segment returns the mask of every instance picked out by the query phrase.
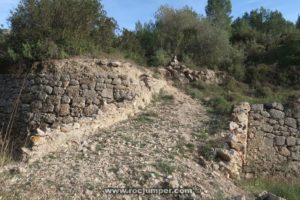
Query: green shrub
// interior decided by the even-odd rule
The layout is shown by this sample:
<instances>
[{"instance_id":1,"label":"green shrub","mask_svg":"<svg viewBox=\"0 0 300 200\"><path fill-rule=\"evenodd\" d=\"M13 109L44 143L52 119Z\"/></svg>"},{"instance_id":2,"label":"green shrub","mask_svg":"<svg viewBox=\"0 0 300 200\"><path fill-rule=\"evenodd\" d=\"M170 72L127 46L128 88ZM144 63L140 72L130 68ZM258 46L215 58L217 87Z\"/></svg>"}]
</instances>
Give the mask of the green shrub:
<instances>
[{"instance_id":1,"label":"green shrub","mask_svg":"<svg viewBox=\"0 0 300 200\"><path fill-rule=\"evenodd\" d=\"M289 178L289 180L282 178L259 178L259 179L244 181L241 182L240 185L247 190L253 192L257 193L257 194L263 191L268 191L274 194L287 199L290 200L298 200L300 196L300 181L292 178Z\"/></svg>"},{"instance_id":2,"label":"green shrub","mask_svg":"<svg viewBox=\"0 0 300 200\"><path fill-rule=\"evenodd\" d=\"M153 59L153 65L156 66L160 65L165 66L170 62L171 58L167 53L167 52L162 49L158 49L160 50L156 51Z\"/></svg>"},{"instance_id":3,"label":"green shrub","mask_svg":"<svg viewBox=\"0 0 300 200\"><path fill-rule=\"evenodd\" d=\"M262 86L256 89L256 95L259 97L269 97L273 95L273 92L271 88L267 86Z\"/></svg>"},{"instance_id":4,"label":"green shrub","mask_svg":"<svg viewBox=\"0 0 300 200\"><path fill-rule=\"evenodd\" d=\"M9 52L12 59L41 60L52 58L62 58L68 55L81 55L85 53L91 53L97 50L109 50L115 37L114 32L116 25L114 20L106 16L101 4L99 0L87 0L83 1L73 0L54 0L50 1L46 0L35 1L29 0L21 0L18 6L13 12L9 20L11 23L11 32L8 38L9 47L14 51Z\"/></svg>"},{"instance_id":5,"label":"green shrub","mask_svg":"<svg viewBox=\"0 0 300 200\"><path fill-rule=\"evenodd\" d=\"M165 174L166 175L170 175L174 172L175 168L170 162L164 161L158 161L154 166L161 172Z\"/></svg>"},{"instance_id":6,"label":"green shrub","mask_svg":"<svg viewBox=\"0 0 300 200\"><path fill-rule=\"evenodd\" d=\"M208 103L210 107L211 106L213 110L211 110L215 113L218 113L223 114L228 113L232 110L232 106L231 103L228 102L225 98L220 96L221 97L216 97L212 98Z\"/></svg>"}]
</instances>

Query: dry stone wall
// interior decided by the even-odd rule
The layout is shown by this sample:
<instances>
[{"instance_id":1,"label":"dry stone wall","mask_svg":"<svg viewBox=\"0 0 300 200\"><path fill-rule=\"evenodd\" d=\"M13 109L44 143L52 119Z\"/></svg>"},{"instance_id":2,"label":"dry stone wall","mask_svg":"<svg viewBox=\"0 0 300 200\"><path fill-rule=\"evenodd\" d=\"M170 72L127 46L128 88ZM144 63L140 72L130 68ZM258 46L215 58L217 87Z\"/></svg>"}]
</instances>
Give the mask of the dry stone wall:
<instances>
[{"instance_id":1,"label":"dry stone wall","mask_svg":"<svg viewBox=\"0 0 300 200\"><path fill-rule=\"evenodd\" d=\"M194 70L185 66L185 65L179 63L176 58L175 58L173 62L171 62L169 66L166 67L166 69L169 73L168 76L176 79L183 83L187 83L197 81L202 81L208 84L221 84L228 80L230 78L229 77L225 72L209 70L209 69Z\"/></svg>"},{"instance_id":2,"label":"dry stone wall","mask_svg":"<svg viewBox=\"0 0 300 200\"><path fill-rule=\"evenodd\" d=\"M249 117L249 125L248 138L247 157L244 169L246 176L250 178L259 175L273 175L296 176L300 176L300 98L299 100L289 105L284 106L278 103L266 104L265 105L261 104L252 105Z\"/></svg>"},{"instance_id":3,"label":"dry stone wall","mask_svg":"<svg viewBox=\"0 0 300 200\"><path fill-rule=\"evenodd\" d=\"M293 176L300 177L300 99L286 105L278 103L264 104L258 104L240 103L234 107L232 120L229 126L231 132L225 133L225 142L223 148L216 149L216 156L220 158L219 165L220 169L233 178L252 178L262 176Z\"/></svg>"},{"instance_id":4,"label":"dry stone wall","mask_svg":"<svg viewBox=\"0 0 300 200\"><path fill-rule=\"evenodd\" d=\"M77 130L77 134L88 131L81 128L84 126L89 129L95 129L108 126L118 121L122 120L138 111L139 107L143 107L150 103L152 95L160 90L164 85L163 81L152 78L150 72L133 67L130 63L118 62L111 62L105 59L100 60L82 59L72 59L40 63L36 63L30 73L26 76L6 75L0 75L0 91L1 95L0 104L0 119L5 129L13 112L15 103L20 96L18 107L12 128L13 133L20 142L24 142L27 136L37 136L31 142L35 149L38 151L40 145L47 143L54 147L53 137L68 138L61 133L71 132L75 134L74 130Z\"/></svg>"}]
</instances>

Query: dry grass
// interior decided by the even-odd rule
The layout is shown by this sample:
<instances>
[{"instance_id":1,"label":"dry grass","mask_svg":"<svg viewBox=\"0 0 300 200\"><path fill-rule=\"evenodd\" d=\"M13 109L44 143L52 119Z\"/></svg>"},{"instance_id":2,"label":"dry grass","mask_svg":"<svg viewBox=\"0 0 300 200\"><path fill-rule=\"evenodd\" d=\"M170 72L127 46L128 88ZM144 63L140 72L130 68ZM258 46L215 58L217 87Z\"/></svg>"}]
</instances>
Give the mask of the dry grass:
<instances>
[{"instance_id":1,"label":"dry grass","mask_svg":"<svg viewBox=\"0 0 300 200\"><path fill-rule=\"evenodd\" d=\"M2 125L2 127L0 131L0 167L1 167L12 161L14 156L13 155L13 151L15 147L13 139L12 132L13 127L18 111L18 109L20 102L21 95L25 87L26 82L28 74L24 77L19 93L13 105L13 110L9 117L9 119L7 125L7 126Z\"/></svg>"}]
</instances>

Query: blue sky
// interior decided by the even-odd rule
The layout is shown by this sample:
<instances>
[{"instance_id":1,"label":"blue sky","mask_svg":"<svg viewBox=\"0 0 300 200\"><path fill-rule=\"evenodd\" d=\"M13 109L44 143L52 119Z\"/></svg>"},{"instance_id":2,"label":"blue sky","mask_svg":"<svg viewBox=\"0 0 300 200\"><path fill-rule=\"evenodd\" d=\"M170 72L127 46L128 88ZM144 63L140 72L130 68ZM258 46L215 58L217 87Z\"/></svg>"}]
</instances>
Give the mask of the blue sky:
<instances>
[{"instance_id":1,"label":"blue sky","mask_svg":"<svg viewBox=\"0 0 300 200\"><path fill-rule=\"evenodd\" d=\"M166 4L170 5L175 8L179 8L187 5L191 7L200 14L205 15L205 6L208 0L102 0L104 8L107 12L108 16L113 17L117 20L120 28L124 27L132 30L135 26L135 24L138 20L142 22L146 22L152 19L155 12L159 7L161 5ZM232 15L234 18L243 15L244 12L261 7L262 6L269 9L274 10L278 10L282 12L286 19L295 22L297 18L300 13L300 0L232 0L233 10ZM3 24L6 28L10 25L5 21L9 17L10 11L16 7L19 1L20 0L0 0L0 24Z\"/></svg>"}]
</instances>

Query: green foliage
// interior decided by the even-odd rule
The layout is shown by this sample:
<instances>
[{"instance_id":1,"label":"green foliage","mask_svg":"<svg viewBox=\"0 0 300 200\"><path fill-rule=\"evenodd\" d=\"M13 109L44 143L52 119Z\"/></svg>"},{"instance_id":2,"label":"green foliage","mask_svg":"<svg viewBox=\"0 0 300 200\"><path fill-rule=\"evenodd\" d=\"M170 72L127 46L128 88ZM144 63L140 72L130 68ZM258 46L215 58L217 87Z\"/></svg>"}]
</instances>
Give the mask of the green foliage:
<instances>
[{"instance_id":1,"label":"green foliage","mask_svg":"<svg viewBox=\"0 0 300 200\"><path fill-rule=\"evenodd\" d=\"M166 175L170 175L174 172L175 168L171 163L164 161L158 161L155 165L155 166L158 170Z\"/></svg>"},{"instance_id":2,"label":"green foliage","mask_svg":"<svg viewBox=\"0 0 300 200\"><path fill-rule=\"evenodd\" d=\"M211 25L206 20L201 18L195 11L187 7L178 10L163 6L158 11L156 14L156 24L159 37L159 43L164 50L170 55L178 55L179 58L190 58L196 65L201 66L205 65L206 66L213 67L222 63L229 54L230 45L228 37L225 31Z\"/></svg>"},{"instance_id":3,"label":"green foliage","mask_svg":"<svg viewBox=\"0 0 300 200\"><path fill-rule=\"evenodd\" d=\"M84 1L72 0L67 0L63 1L57 0L50 1L46 0L22 0L12 14L10 18L11 26L11 32L9 40L11 49L21 58L27 60L42 60L52 58L61 58L67 55L78 55L95 51L96 49L107 50L112 46L116 24L114 20L106 17L99 0L88 0Z\"/></svg>"},{"instance_id":4,"label":"green foliage","mask_svg":"<svg viewBox=\"0 0 300 200\"><path fill-rule=\"evenodd\" d=\"M296 28L299 29L300 29L300 16L299 14L296 22Z\"/></svg>"},{"instance_id":5,"label":"green foliage","mask_svg":"<svg viewBox=\"0 0 300 200\"><path fill-rule=\"evenodd\" d=\"M230 15L232 10L231 0L208 0L208 2L205 10L208 18L212 23L222 29L227 29L227 31L230 27L231 19Z\"/></svg>"},{"instance_id":6,"label":"green foliage","mask_svg":"<svg viewBox=\"0 0 300 200\"><path fill-rule=\"evenodd\" d=\"M148 123L152 123L157 119L159 118L158 114L153 112L145 112L147 113L143 113L139 115L136 119L137 122L143 124Z\"/></svg>"},{"instance_id":7,"label":"green foliage","mask_svg":"<svg viewBox=\"0 0 300 200\"><path fill-rule=\"evenodd\" d=\"M213 151L213 148L216 148L216 145L214 141L210 140L206 141L200 145L199 146L199 154L205 158L207 160L213 160L215 159L215 155Z\"/></svg>"},{"instance_id":8,"label":"green foliage","mask_svg":"<svg viewBox=\"0 0 300 200\"><path fill-rule=\"evenodd\" d=\"M215 113L225 114L231 112L232 108L232 107L231 103L227 101L224 97L220 96L221 97L215 97L211 99L208 103L208 105L212 107L213 109L212 111Z\"/></svg>"},{"instance_id":9,"label":"green foliage","mask_svg":"<svg viewBox=\"0 0 300 200\"><path fill-rule=\"evenodd\" d=\"M171 58L167 53L167 52L162 49L160 49L156 51L153 59L153 65L157 66L160 65L166 66L169 62L170 62Z\"/></svg>"},{"instance_id":10,"label":"green foliage","mask_svg":"<svg viewBox=\"0 0 300 200\"><path fill-rule=\"evenodd\" d=\"M274 194L289 200L298 200L300 195L300 184L299 180L291 179L288 180L280 178L261 178L253 180L245 181L240 182L240 185L247 190L255 193L258 194L263 191L268 191Z\"/></svg>"},{"instance_id":11,"label":"green foliage","mask_svg":"<svg viewBox=\"0 0 300 200\"><path fill-rule=\"evenodd\" d=\"M259 9L253 10L249 13L245 13L242 18L237 18L234 23L235 24L240 24L241 22L242 21L248 23L251 28L257 31L265 33L275 34L279 34L283 32L288 32L294 28L294 27L293 23L286 20L284 18L280 12L278 11L274 11L268 10L262 7Z\"/></svg>"}]
</instances>

